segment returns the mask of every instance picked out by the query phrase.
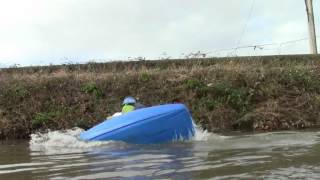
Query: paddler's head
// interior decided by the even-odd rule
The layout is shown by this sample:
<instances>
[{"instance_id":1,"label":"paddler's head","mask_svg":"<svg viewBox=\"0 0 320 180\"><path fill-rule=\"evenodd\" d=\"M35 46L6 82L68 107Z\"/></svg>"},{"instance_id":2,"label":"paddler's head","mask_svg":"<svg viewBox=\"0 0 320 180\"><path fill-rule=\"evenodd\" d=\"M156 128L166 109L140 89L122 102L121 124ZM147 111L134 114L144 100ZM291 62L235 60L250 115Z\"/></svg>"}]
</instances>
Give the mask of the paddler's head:
<instances>
[{"instance_id":1,"label":"paddler's head","mask_svg":"<svg viewBox=\"0 0 320 180\"><path fill-rule=\"evenodd\" d=\"M136 104L136 102L135 98L134 98L130 96L126 97L123 101L122 105L124 105L128 104L132 105Z\"/></svg>"}]
</instances>

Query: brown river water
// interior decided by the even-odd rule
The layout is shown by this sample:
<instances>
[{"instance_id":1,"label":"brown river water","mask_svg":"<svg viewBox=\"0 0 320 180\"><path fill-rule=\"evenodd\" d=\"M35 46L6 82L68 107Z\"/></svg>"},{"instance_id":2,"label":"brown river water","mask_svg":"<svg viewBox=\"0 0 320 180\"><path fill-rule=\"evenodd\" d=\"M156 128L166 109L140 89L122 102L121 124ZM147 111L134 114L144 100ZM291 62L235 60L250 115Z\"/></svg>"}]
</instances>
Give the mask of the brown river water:
<instances>
[{"instance_id":1,"label":"brown river water","mask_svg":"<svg viewBox=\"0 0 320 180\"><path fill-rule=\"evenodd\" d=\"M0 179L20 179L24 180L31 179L184 179L275 179L320 179L320 131L298 132L294 131L239 135L225 136L208 133L198 130L194 139L187 142L176 142L158 145L136 145L119 142L83 142L77 138L82 129L72 129L65 131L55 131L44 134L33 134L31 140L13 141L0 141Z\"/></svg>"}]
</instances>

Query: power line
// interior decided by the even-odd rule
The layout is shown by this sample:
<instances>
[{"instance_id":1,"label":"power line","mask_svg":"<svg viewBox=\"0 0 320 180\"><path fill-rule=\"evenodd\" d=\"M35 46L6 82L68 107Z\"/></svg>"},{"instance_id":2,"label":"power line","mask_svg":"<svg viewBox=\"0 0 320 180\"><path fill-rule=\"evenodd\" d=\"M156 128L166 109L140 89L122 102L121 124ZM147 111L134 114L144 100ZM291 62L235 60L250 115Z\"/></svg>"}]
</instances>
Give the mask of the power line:
<instances>
[{"instance_id":1,"label":"power line","mask_svg":"<svg viewBox=\"0 0 320 180\"><path fill-rule=\"evenodd\" d=\"M281 49L281 47L285 45L292 44L299 42L308 40L310 38L302 38L298 39L286 41L273 43L258 44L252 45L248 45L240 46L232 48L227 48L214 50L210 52L206 53L209 54L215 54L226 51L233 51L233 54L236 50L240 49L244 49L253 48L254 52L256 50L272 50ZM268 49L264 48L268 46L278 46L278 48Z\"/></svg>"},{"instance_id":2,"label":"power line","mask_svg":"<svg viewBox=\"0 0 320 180\"><path fill-rule=\"evenodd\" d=\"M234 51L230 53L236 54L236 51L239 49L253 48L254 52L256 50L264 50L265 48L265 46L278 46L279 53L281 53L281 48L286 45L308 40L310 39L308 38L304 38L287 41L276 43L261 44L253 45L248 45L240 46L241 43L246 33L250 19L251 19L254 10L255 4L255 0L252 0L250 10L248 16L246 20L245 25L239 38L235 47L233 48L229 48L216 50L213 52L218 53L225 51ZM312 7L312 0L305 0L306 6L309 2L310 3ZM307 7L307 13L309 10L307 5ZM316 39L317 36L316 35L314 39ZM308 15L308 19L310 18ZM313 16L313 13L312 14Z\"/></svg>"},{"instance_id":3,"label":"power line","mask_svg":"<svg viewBox=\"0 0 320 180\"><path fill-rule=\"evenodd\" d=\"M255 3L255 0L252 0L251 6L250 9L248 16L246 20L246 22L242 32L237 42L236 46L237 48L240 44L246 32L247 28L247 27L252 16ZM237 49L236 47L235 52Z\"/></svg>"}]
</instances>

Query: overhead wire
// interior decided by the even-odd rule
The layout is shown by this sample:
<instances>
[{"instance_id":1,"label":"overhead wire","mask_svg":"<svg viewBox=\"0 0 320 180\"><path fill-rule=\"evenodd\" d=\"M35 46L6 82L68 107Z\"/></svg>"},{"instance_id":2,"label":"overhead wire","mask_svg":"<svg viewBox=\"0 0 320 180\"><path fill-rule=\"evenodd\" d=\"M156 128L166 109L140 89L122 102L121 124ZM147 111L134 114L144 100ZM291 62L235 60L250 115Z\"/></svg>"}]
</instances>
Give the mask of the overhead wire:
<instances>
[{"instance_id":1,"label":"overhead wire","mask_svg":"<svg viewBox=\"0 0 320 180\"><path fill-rule=\"evenodd\" d=\"M246 20L244 28L243 27L242 33L241 33L236 45L237 48L240 44L247 30L248 25L253 13L255 2L255 0L252 0L251 5L248 16ZM235 52L237 49L236 47Z\"/></svg>"},{"instance_id":2,"label":"overhead wire","mask_svg":"<svg viewBox=\"0 0 320 180\"><path fill-rule=\"evenodd\" d=\"M301 38L299 39L291 40L287 41L272 43L257 44L251 45L237 46L239 47L227 48L214 50L209 52L208 54L217 54L226 51L233 51L240 49L244 49L253 48L254 52L256 50L274 50L278 49L278 50L282 48L282 47L286 45L295 43L308 40L310 38ZM266 49L267 46L278 46L278 48Z\"/></svg>"},{"instance_id":3,"label":"overhead wire","mask_svg":"<svg viewBox=\"0 0 320 180\"><path fill-rule=\"evenodd\" d=\"M235 47L231 48L228 48L218 49L202 54L220 54L221 52L228 51L232 51L228 54L232 54L236 55L236 51L239 49L242 49L253 48L254 51L259 50L276 50L278 49L279 52L277 53L281 54L281 48L289 44L292 44L304 41L309 40L309 38L303 38L286 41L273 43L258 44L250 45L244 45L240 46L241 43L245 35L248 28L249 23L253 14L255 5L255 0L252 0L248 16L246 19L246 21L243 29L237 42ZM277 46L277 48L265 48L267 46Z\"/></svg>"}]
</instances>

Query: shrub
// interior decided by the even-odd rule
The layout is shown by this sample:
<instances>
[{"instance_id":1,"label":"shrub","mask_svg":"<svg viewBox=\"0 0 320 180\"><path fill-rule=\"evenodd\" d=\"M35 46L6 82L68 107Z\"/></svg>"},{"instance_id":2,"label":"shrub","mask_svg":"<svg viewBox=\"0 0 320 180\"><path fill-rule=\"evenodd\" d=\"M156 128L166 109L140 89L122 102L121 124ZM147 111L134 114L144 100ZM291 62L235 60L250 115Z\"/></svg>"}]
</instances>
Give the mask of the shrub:
<instances>
[{"instance_id":1,"label":"shrub","mask_svg":"<svg viewBox=\"0 0 320 180\"><path fill-rule=\"evenodd\" d=\"M98 98L102 96L102 91L99 89L98 88L96 84L97 83L87 83L89 84L84 84L86 85L82 86L81 91L89 94L93 94Z\"/></svg>"},{"instance_id":2,"label":"shrub","mask_svg":"<svg viewBox=\"0 0 320 180\"><path fill-rule=\"evenodd\" d=\"M230 92L232 89L232 88L231 84L224 82L218 82L220 83L216 83L211 87L210 87L215 94L216 95L222 96L226 96L230 94Z\"/></svg>"},{"instance_id":3,"label":"shrub","mask_svg":"<svg viewBox=\"0 0 320 180\"><path fill-rule=\"evenodd\" d=\"M213 99L213 100L211 99L207 99L205 102L205 106L206 104L207 109L211 111L219 107L223 106L223 105L225 101L223 98L216 98L218 99Z\"/></svg>"},{"instance_id":4,"label":"shrub","mask_svg":"<svg viewBox=\"0 0 320 180\"><path fill-rule=\"evenodd\" d=\"M14 90L14 94L16 97L23 98L29 95L30 94L28 90L24 87L20 85L19 85L15 87Z\"/></svg>"},{"instance_id":5,"label":"shrub","mask_svg":"<svg viewBox=\"0 0 320 180\"><path fill-rule=\"evenodd\" d=\"M249 91L245 88L241 87L243 88L236 88L230 89L229 93L228 91L227 101L230 106L239 112L243 112L246 111L247 106L249 103Z\"/></svg>"},{"instance_id":6,"label":"shrub","mask_svg":"<svg viewBox=\"0 0 320 180\"><path fill-rule=\"evenodd\" d=\"M56 112L41 113L40 111L40 113L36 113L34 116L34 117L31 122L33 127L46 126L51 123L52 123L55 118L60 114Z\"/></svg>"},{"instance_id":7,"label":"shrub","mask_svg":"<svg viewBox=\"0 0 320 180\"><path fill-rule=\"evenodd\" d=\"M149 81L151 78L149 74L147 73L142 73L140 76L140 80L143 82Z\"/></svg>"},{"instance_id":8,"label":"shrub","mask_svg":"<svg viewBox=\"0 0 320 180\"><path fill-rule=\"evenodd\" d=\"M228 83L217 83L209 87L203 87L198 90L201 91L201 97L207 96L208 98L209 94L215 100L210 100L206 101L206 106L207 106L209 110L215 109L215 108L224 104L230 106L234 109L239 112L243 112L245 111L248 104L249 98L250 96L248 88L244 87L232 87L232 85Z\"/></svg>"},{"instance_id":9,"label":"shrub","mask_svg":"<svg viewBox=\"0 0 320 180\"><path fill-rule=\"evenodd\" d=\"M205 85L198 80L196 79L190 79L188 80L187 80L185 84L186 84L187 88L195 90L193 89L197 89L204 86Z\"/></svg>"},{"instance_id":10,"label":"shrub","mask_svg":"<svg viewBox=\"0 0 320 180\"><path fill-rule=\"evenodd\" d=\"M78 119L75 123L74 125L77 127L79 127L83 129L87 129L90 128L91 124L87 119L86 119L80 118L82 119Z\"/></svg>"},{"instance_id":11,"label":"shrub","mask_svg":"<svg viewBox=\"0 0 320 180\"><path fill-rule=\"evenodd\" d=\"M320 89L320 82L318 78L313 76L311 73L303 71L295 71L292 75L292 82L296 82L298 86L302 86L300 87L306 88L306 90L313 90Z\"/></svg>"}]
</instances>

